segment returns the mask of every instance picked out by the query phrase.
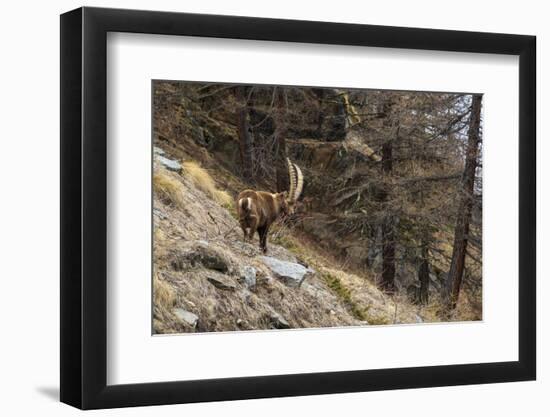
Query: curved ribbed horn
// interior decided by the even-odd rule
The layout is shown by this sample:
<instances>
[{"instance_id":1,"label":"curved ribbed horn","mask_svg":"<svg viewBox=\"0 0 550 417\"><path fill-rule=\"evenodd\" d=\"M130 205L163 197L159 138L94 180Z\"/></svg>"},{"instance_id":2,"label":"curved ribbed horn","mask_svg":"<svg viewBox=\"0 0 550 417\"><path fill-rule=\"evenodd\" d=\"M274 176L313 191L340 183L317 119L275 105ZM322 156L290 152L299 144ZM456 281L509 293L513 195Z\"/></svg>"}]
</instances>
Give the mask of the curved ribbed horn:
<instances>
[{"instance_id":1,"label":"curved ribbed horn","mask_svg":"<svg viewBox=\"0 0 550 417\"><path fill-rule=\"evenodd\" d=\"M297 181L297 177L294 164L291 162L289 158L286 158L288 167L289 181L290 185L288 195L291 200L293 199L294 194L296 190Z\"/></svg>"},{"instance_id":2,"label":"curved ribbed horn","mask_svg":"<svg viewBox=\"0 0 550 417\"><path fill-rule=\"evenodd\" d=\"M300 196L302 192L304 183L304 180L302 172L298 165L294 164L293 165L295 170L296 176L296 184L295 193L293 197L293 201L296 202Z\"/></svg>"}]
</instances>

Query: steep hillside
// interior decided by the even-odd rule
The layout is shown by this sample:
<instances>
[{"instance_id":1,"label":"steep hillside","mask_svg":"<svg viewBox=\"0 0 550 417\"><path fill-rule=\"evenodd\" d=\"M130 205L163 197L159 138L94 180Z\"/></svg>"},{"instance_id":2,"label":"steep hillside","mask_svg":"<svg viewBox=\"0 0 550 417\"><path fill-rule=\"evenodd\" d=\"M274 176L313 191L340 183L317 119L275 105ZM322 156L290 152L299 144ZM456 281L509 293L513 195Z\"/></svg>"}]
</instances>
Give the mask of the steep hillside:
<instances>
[{"instance_id":1,"label":"steep hillside","mask_svg":"<svg viewBox=\"0 0 550 417\"><path fill-rule=\"evenodd\" d=\"M154 329L157 333L345 326L419 322L423 320L418 313L418 308L400 300L393 300L383 294L366 278L336 269L333 263L307 245L282 225L275 227L266 258L260 253L256 241L252 244L243 242L242 233L233 213L231 194L218 189L210 174L196 163L184 160L181 165L161 150L156 150L154 172L154 240ZM272 242L283 243L288 249Z\"/></svg>"},{"instance_id":2,"label":"steep hillside","mask_svg":"<svg viewBox=\"0 0 550 417\"><path fill-rule=\"evenodd\" d=\"M356 325L480 320L482 316L482 229L480 176L476 181L462 289L456 308L449 310L446 298L446 282L452 259L462 174L468 102L462 95L291 88L158 81L153 88L153 142L156 148L154 169L155 267L155 287L154 328L157 333ZM288 156L304 172L305 186L290 220L272 226L268 239L268 259L259 254L257 235L253 243L244 243L233 205L238 192L249 188L274 192L288 190L288 176L279 162Z\"/></svg>"}]
</instances>

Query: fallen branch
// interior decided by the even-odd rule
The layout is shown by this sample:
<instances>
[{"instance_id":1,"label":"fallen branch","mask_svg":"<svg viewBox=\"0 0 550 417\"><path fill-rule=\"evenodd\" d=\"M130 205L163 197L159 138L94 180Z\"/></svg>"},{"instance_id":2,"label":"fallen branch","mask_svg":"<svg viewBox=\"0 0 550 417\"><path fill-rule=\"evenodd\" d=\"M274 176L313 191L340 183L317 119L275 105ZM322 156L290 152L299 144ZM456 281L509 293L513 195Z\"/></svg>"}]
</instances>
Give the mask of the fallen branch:
<instances>
[{"instance_id":1,"label":"fallen branch","mask_svg":"<svg viewBox=\"0 0 550 417\"><path fill-rule=\"evenodd\" d=\"M415 182L428 181L440 181L460 179L462 177L462 173L455 173L447 175L431 176L418 177L403 179L398 181L398 184L403 185L407 185Z\"/></svg>"}]
</instances>

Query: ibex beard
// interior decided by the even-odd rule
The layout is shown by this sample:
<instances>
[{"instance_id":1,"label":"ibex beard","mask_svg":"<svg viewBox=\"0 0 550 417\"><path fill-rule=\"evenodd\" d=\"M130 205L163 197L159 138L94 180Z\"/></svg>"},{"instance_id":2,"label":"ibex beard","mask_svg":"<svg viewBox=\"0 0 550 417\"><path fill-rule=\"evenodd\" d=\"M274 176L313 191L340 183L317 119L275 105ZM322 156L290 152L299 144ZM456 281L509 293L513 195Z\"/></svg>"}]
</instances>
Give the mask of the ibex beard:
<instances>
[{"instance_id":1,"label":"ibex beard","mask_svg":"<svg viewBox=\"0 0 550 417\"><path fill-rule=\"evenodd\" d=\"M293 213L295 205L303 189L303 176L299 167L287 159L289 174L290 185L289 192L273 193L248 189L241 192L238 196L236 202L236 206L240 225L243 231L245 242L248 238L251 242L255 233L258 232L260 248L264 254L267 252L267 236L271 225L280 218Z\"/></svg>"}]
</instances>

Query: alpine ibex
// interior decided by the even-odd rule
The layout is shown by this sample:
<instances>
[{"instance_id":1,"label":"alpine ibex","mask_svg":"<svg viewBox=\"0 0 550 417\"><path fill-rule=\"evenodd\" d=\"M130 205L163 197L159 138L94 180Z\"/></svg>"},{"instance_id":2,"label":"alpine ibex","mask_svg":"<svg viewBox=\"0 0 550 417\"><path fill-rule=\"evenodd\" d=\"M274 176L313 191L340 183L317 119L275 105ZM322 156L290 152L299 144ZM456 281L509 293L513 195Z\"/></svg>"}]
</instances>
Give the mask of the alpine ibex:
<instances>
[{"instance_id":1,"label":"alpine ibex","mask_svg":"<svg viewBox=\"0 0 550 417\"><path fill-rule=\"evenodd\" d=\"M295 205L302 191L304 182L302 173L299 167L287 158L290 187L289 192L272 193L247 189L241 192L238 196L236 202L237 210L240 224L244 234L244 240L252 240L254 235L257 231L259 235L260 247L263 252L267 253L267 246L266 241L270 226L279 218L294 213Z\"/></svg>"}]
</instances>

